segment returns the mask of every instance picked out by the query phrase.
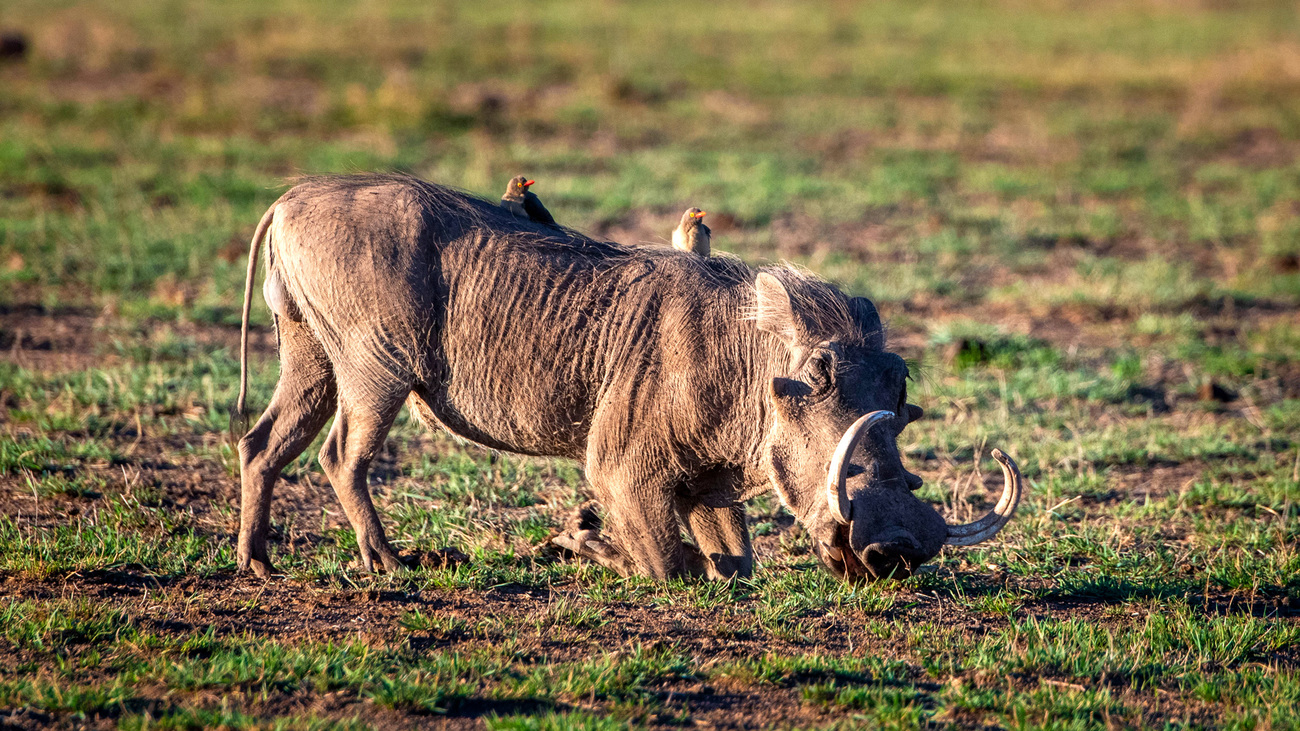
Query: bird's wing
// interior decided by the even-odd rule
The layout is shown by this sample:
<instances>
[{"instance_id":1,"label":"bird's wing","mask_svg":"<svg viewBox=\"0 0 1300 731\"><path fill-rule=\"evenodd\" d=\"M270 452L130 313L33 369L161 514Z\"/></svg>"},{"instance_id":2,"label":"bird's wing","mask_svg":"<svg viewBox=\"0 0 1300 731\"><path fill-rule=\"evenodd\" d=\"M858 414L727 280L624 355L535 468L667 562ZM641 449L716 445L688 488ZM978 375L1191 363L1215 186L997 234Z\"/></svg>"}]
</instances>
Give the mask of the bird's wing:
<instances>
[{"instance_id":1,"label":"bird's wing","mask_svg":"<svg viewBox=\"0 0 1300 731\"><path fill-rule=\"evenodd\" d=\"M525 196L523 207L527 213L528 218L535 222L547 225L556 225L556 221L534 193L529 192Z\"/></svg>"}]
</instances>

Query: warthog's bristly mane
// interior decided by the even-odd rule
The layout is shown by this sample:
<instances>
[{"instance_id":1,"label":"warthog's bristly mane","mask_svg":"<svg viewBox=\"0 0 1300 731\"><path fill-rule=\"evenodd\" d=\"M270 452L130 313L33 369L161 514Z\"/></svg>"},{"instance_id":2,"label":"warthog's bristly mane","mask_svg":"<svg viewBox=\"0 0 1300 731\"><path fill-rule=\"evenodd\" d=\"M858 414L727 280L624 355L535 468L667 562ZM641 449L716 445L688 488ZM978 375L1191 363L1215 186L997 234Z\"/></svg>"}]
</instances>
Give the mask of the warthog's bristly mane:
<instances>
[{"instance_id":1,"label":"warthog's bristly mane","mask_svg":"<svg viewBox=\"0 0 1300 731\"><path fill-rule=\"evenodd\" d=\"M849 298L832 285L809 272L789 263L763 267L759 270L779 279L789 294L793 311L797 312L806 325L807 330L820 340L831 340L848 345L884 344L883 331L874 323L862 323L855 317ZM771 313L764 312L762 298L754 297L752 306L745 312L746 319L760 321ZM804 343L811 346L817 343Z\"/></svg>"},{"instance_id":2,"label":"warthog's bristly mane","mask_svg":"<svg viewBox=\"0 0 1300 731\"><path fill-rule=\"evenodd\" d=\"M430 212L430 223L445 226L447 221L459 221L469 232L478 229L478 235L515 248L560 253L582 260L596 270L641 262L652 269L669 262L678 270L692 270L698 283L722 289L748 284L750 290L759 271L776 276L788 290L794 308L807 323L808 330L824 340L834 340L847 344L877 343L878 331L866 332L855 318L848 297L817 275L787 263L754 268L726 253L705 257L679 252L667 246L638 246L598 240L571 229L540 226L523 220L502 209L497 202L484 199L473 194L400 173L371 173L363 174L303 176L293 182L339 192L367 190L387 184L401 184L411 191L424 209ZM750 305L744 308L742 318L755 321L762 315L756 298L749 296Z\"/></svg>"}]
</instances>

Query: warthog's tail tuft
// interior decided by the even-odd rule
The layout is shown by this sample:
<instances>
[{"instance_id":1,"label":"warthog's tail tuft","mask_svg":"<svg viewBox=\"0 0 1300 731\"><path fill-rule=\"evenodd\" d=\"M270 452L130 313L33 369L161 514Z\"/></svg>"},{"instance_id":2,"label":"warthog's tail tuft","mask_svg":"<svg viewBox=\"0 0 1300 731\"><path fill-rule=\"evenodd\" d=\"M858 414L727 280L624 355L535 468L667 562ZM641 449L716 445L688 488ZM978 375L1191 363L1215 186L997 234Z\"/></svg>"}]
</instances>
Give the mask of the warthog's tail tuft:
<instances>
[{"instance_id":1,"label":"warthog's tail tuft","mask_svg":"<svg viewBox=\"0 0 1300 731\"><path fill-rule=\"evenodd\" d=\"M263 216L254 233L250 246L242 312L240 347L240 384L236 407L230 418L230 432L242 435L248 431L249 423L246 405L247 387L249 324L252 296L259 252L277 208L273 205Z\"/></svg>"}]
</instances>

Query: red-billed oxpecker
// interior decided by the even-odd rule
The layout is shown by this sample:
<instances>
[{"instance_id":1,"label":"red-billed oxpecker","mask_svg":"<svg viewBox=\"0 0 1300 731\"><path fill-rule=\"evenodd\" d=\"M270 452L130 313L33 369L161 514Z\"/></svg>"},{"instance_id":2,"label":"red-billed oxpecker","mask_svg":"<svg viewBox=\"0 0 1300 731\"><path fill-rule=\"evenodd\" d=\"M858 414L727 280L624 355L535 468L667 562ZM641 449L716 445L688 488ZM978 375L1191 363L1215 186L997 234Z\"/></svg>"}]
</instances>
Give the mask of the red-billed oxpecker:
<instances>
[{"instance_id":1,"label":"red-billed oxpecker","mask_svg":"<svg viewBox=\"0 0 1300 731\"><path fill-rule=\"evenodd\" d=\"M688 251L706 257L710 255L710 230L703 222L703 218L707 213L693 206L684 213L678 226L673 232L672 239L673 248L683 251Z\"/></svg>"},{"instance_id":2,"label":"red-billed oxpecker","mask_svg":"<svg viewBox=\"0 0 1300 731\"><path fill-rule=\"evenodd\" d=\"M536 181L522 176L516 176L509 181L506 192L501 199L501 206L515 215L543 225L556 226L556 221L534 193L529 190L530 186L534 185Z\"/></svg>"}]
</instances>

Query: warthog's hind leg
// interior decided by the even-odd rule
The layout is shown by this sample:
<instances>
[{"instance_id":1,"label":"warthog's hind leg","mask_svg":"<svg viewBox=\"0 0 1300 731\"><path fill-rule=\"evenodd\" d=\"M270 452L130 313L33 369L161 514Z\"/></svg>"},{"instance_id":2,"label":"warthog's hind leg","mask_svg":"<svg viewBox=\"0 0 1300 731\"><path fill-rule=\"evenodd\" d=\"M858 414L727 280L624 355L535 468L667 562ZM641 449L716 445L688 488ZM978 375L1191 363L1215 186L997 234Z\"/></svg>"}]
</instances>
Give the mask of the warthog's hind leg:
<instances>
[{"instance_id":1,"label":"warthog's hind leg","mask_svg":"<svg viewBox=\"0 0 1300 731\"><path fill-rule=\"evenodd\" d=\"M376 560L388 571L397 571L405 567L388 542L368 490L368 470L383 442L407 394L394 392L385 397L377 397L373 389L367 394L369 403L364 406L348 402L348 389L343 389L336 419L318 457L355 532L364 569L374 571Z\"/></svg>"},{"instance_id":2,"label":"warthog's hind leg","mask_svg":"<svg viewBox=\"0 0 1300 731\"><path fill-rule=\"evenodd\" d=\"M241 572L250 569L265 579L273 570L266 545L273 487L282 469L307 448L334 411L336 400L336 386L326 354L305 325L283 320L278 323L280 342L281 374L270 403L255 425L239 442L241 465L241 525L237 545L237 567Z\"/></svg>"}]
</instances>

